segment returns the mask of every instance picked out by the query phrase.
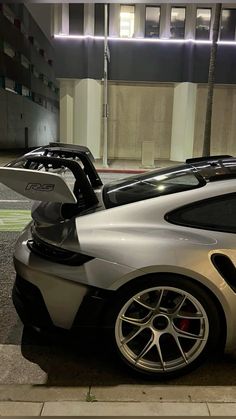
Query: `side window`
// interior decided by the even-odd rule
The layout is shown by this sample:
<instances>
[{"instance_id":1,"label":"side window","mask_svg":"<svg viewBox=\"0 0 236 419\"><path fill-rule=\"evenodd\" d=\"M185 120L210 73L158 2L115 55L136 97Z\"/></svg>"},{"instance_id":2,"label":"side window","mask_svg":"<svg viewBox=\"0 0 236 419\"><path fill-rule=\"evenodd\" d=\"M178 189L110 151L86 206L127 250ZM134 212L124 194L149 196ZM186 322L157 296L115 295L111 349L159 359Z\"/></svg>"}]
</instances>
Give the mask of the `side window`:
<instances>
[{"instance_id":1,"label":"side window","mask_svg":"<svg viewBox=\"0 0 236 419\"><path fill-rule=\"evenodd\" d=\"M168 214L166 218L169 222L189 227L193 227L212 230L236 233L236 194L232 194L228 195L225 195L210 199L198 202L194 204L183 207Z\"/></svg>"}]
</instances>

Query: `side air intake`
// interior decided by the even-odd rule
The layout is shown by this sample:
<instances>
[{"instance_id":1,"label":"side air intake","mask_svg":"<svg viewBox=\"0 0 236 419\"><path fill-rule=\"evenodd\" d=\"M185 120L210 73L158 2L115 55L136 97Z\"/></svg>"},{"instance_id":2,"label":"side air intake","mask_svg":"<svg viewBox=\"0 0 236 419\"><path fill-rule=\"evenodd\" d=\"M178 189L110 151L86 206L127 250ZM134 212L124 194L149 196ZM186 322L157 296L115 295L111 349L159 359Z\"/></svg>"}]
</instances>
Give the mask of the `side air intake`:
<instances>
[{"instance_id":1,"label":"side air intake","mask_svg":"<svg viewBox=\"0 0 236 419\"><path fill-rule=\"evenodd\" d=\"M212 255L211 259L214 266L220 274L228 284L235 293L236 291L236 269L233 263L229 257L223 254L218 253L213 255Z\"/></svg>"}]
</instances>

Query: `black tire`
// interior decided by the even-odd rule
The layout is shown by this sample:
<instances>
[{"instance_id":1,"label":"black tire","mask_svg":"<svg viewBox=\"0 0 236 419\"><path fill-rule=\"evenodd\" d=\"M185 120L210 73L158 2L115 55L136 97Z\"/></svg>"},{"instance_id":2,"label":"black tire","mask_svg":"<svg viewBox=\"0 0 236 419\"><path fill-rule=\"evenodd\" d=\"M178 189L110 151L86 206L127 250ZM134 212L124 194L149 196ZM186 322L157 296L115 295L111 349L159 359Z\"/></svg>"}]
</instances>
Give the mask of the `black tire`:
<instances>
[{"instance_id":1,"label":"black tire","mask_svg":"<svg viewBox=\"0 0 236 419\"><path fill-rule=\"evenodd\" d=\"M224 345L226 333L222 310L211 294L200 285L189 278L170 274L161 274L163 275L145 277L139 278L118 292L108 315L111 321L111 330L113 343L116 351L121 360L135 372L152 379L160 379L176 377L187 373L201 365L208 357L216 354L216 348L222 349ZM199 310L204 314L200 321L196 319L189 320L191 328L208 331L205 335L207 339L196 339L194 345L199 345L199 353L194 353L192 348L188 353L192 351L193 353L192 359L184 359L185 355L180 352L180 355L183 359L184 365L178 366L174 369L169 368L164 371L156 370L149 370L142 365L135 364L133 359L128 359L130 355L134 353L134 350L129 351L129 344L125 345L128 349L120 349L120 342L119 331L123 331L125 322L117 318L129 300L137 294L154 287L158 287L157 293L161 287L170 289L166 290L166 299L169 291L169 296L172 295L172 288L180 290L193 298L186 298L185 303L192 311L191 302L202 309ZM179 336L177 340L182 342L182 345L192 345L192 343L185 343L193 338ZM152 321L160 322L162 317L168 317L160 313L153 317ZM148 328L139 333L139 338L132 338L131 340L144 338L140 335L149 332ZM169 320L170 326L176 325L176 321L182 321L178 319ZM128 309L132 311L132 307L136 304L136 301L129 304ZM172 339L171 333L167 338L167 332L164 339ZM151 294L142 294L138 299L145 297ZM151 349L148 355L144 355L151 357ZM153 336L153 332L150 327L150 333ZM133 333L131 329L129 337ZM162 337L157 341L161 342ZM150 323L152 328L154 323ZM154 337L150 337L154 342ZM143 362L147 362L144 357ZM168 361L170 366L172 361ZM176 343L177 351L179 349ZM196 308L196 316L198 311ZM132 325L130 327L137 327ZM181 312L178 313L182 316Z\"/></svg>"}]
</instances>

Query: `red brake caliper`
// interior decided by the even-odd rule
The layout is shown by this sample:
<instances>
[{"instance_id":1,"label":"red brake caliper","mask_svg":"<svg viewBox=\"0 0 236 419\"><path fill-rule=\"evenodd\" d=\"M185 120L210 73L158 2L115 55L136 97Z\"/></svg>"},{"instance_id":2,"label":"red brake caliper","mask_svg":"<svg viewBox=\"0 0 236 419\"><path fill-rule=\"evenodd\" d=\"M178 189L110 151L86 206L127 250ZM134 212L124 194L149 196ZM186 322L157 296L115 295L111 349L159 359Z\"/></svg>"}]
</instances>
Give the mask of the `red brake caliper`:
<instances>
[{"instance_id":1,"label":"red brake caliper","mask_svg":"<svg viewBox=\"0 0 236 419\"><path fill-rule=\"evenodd\" d=\"M186 332L189 330L190 324L190 319L181 319L179 323L179 329L183 331L187 331Z\"/></svg>"}]
</instances>

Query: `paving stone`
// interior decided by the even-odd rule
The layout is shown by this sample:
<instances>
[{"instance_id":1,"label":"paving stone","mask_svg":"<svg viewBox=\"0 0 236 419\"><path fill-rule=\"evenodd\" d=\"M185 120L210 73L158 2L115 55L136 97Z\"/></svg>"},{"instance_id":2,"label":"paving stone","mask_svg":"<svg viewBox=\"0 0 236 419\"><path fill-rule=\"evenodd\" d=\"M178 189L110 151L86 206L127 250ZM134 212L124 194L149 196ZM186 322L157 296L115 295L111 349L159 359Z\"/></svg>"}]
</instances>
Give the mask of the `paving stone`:
<instances>
[{"instance_id":1,"label":"paving stone","mask_svg":"<svg viewBox=\"0 0 236 419\"><path fill-rule=\"evenodd\" d=\"M56 401L68 401L72 400L81 401L86 401L86 398L89 392L89 387L54 387L35 385L37 386L29 385L0 385L0 400L9 401L29 401L33 402Z\"/></svg>"},{"instance_id":2,"label":"paving stone","mask_svg":"<svg viewBox=\"0 0 236 419\"><path fill-rule=\"evenodd\" d=\"M186 402L190 401L190 390L188 386L160 386L151 384L143 385L135 384L135 386L128 385L106 386L92 386L91 393L95 398L98 401L144 401L148 402L153 401L173 401Z\"/></svg>"},{"instance_id":3,"label":"paving stone","mask_svg":"<svg viewBox=\"0 0 236 419\"><path fill-rule=\"evenodd\" d=\"M88 403L84 402L46 402L43 407L42 416L94 416L160 416L209 416L209 412L205 403L170 403L152 402L148 403L144 402L136 403L137 402L131 403L97 402L92 402Z\"/></svg>"},{"instance_id":4,"label":"paving stone","mask_svg":"<svg viewBox=\"0 0 236 419\"><path fill-rule=\"evenodd\" d=\"M236 403L207 403L209 410L211 416L234 416L235 418L236 414Z\"/></svg>"},{"instance_id":5,"label":"paving stone","mask_svg":"<svg viewBox=\"0 0 236 419\"><path fill-rule=\"evenodd\" d=\"M204 386L198 387L194 386L193 389L189 388L189 392L191 399L191 401L196 402L235 402L236 400L236 386Z\"/></svg>"},{"instance_id":6,"label":"paving stone","mask_svg":"<svg viewBox=\"0 0 236 419\"><path fill-rule=\"evenodd\" d=\"M19 402L0 402L0 416L40 416L40 413L42 409L43 403L20 402Z\"/></svg>"}]
</instances>

